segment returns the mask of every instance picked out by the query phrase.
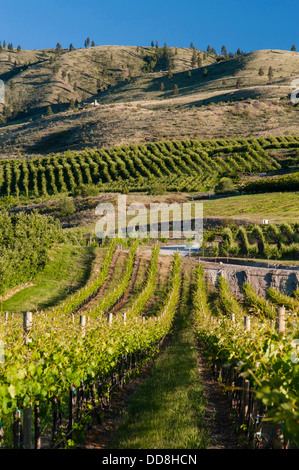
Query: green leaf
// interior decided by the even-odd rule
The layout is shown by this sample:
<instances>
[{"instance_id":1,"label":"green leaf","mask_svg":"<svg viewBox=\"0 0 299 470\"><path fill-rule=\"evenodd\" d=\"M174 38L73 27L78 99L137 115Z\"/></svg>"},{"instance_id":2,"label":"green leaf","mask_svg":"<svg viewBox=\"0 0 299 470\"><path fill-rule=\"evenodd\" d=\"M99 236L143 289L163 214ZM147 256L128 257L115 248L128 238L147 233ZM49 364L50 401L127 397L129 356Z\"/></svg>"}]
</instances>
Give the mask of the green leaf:
<instances>
[{"instance_id":1,"label":"green leaf","mask_svg":"<svg viewBox=\"0 0 299 470\"><path fill-rule=\"evenodd\" d=\"M13 398L14 400L16 392L14 385L11 384L8 388L8 391L12 399Z\"/></svg>"}]
</instances>

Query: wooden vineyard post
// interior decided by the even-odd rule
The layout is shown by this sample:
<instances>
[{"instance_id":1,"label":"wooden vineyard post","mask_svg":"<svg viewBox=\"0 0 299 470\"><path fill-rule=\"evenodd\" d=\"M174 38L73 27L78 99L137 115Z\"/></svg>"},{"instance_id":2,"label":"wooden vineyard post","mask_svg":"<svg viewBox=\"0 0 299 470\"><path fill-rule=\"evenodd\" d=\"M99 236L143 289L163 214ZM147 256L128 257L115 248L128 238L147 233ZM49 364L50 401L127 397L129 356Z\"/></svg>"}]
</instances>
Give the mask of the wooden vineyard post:
<instances>
[{"instance_id":1,"label":"wooden vineyard post","mask_svg":"<svg viewBox=\"0 0 299 470\"><path fill-rule=\"evenodd\" d=\"M248 379L244 379L244 406L243 410L244 410L243 422L245 423L248 416L250 410L249 403L249 398L250 382Z\"/></svg>"},{"instance_id":2,"label":"wooden vineyard post","mask_svg":"<svg viewBox=\"0 0 299 470\"><path fill-rule=\"evenodd\" d=\"M21 414L21 410L17 409L14 414L13 431L13 447L15 448L19 448L21 447L22 439L22 435Z\"/></svg>"},{"instance_id":3,"label":"wooden vineyard post","mask_svg":"<svg viewBox=\"0 0 299 470\"><path fill-rule=\"evenodd\" d=\"M35 437L35 449L40 449L41 447L41 441L40 422L40 407L37 405L35 405L34 410L34 419Z\"/></svg>"},{"instance_id":4,"label":"wooden vineyard post","mask_svg":"<svg viewBox=\"0 0 299 470\"><path fill-rule=\"evenodd\" d=\"M1 449L2 441L4 434L3 426L1 420L0 421L0 447Z\"/></svg>"},{"instance_id":5,"label":"wooden vineyard post","mask_svg":"<svg viewBox=\"0 0 299 470\"><path fill-rule=\"evenodd\" d=\"M69 399L69 421L68 430L71 431L75 421L75 417L74 412L76 405L76 389L74 385L73 384L70 388Z\"/></svg>"},{"instance_id":6,"label":"wooden vineyard post","mask_svg":"<svg viewBox=\"0 0 299 470\"><path fill-rule=\"evenodd\" d=\"M23 445L25 449L32 449L32 403L23 412L23 433L24 437L23 441ZM25 312L23 315L23 322L24 342L24 346L31 342L29 335L32 327L32 312Z\"/></svg>"},{"instance_id":7,"label":"wooden vineyard post","mask_svg":"<svg viewBox=\"0 0 299 470\"><path fill-rule=\"evenodd\" d=\"M235 315L233 312L231 315L231 321L234 322L235 322Z\"/></svg>"},{"instance_id":8,"label":"wooden vineyard post","mask_svg":"<svg viewBox=\"0 0 299 470\"><path fill-rule=\"evenodd\" d=\"M23 315L23 323L24 341L24 345L26 345L32 340L29 338L29 334L32 327L32 312L25 312Z\"/></svg>"},{"instance_id":9,"label":"wooden vineyard post","mask_svg":"<svg viewBox=\"0 0 299 470\"><path fill-rule=\"evenodd\" d=\"M110 312L108 312L107 315L107 320L108 326L111 326L112 324L113 318L113 314Z\"/></svg>"},{"instance_id":10,"label":"wooden vineyard post","mask_svg":"<svg viewBox=\"0 0 299 470\"><path fill-rule=\"evenodd\" d=\"M52 445L54 445L57 434L62 423L62 416L60 408L60 400L55 397L52 400Z\"/></svg>"},{"instance_id":11,"label":"wooden vineyard post","mask_svg":"<svg viewBox=\"0 0 299 470\"><path fill-rule=\"evenodd\" d=\"M83 338L85 336L85 332L86 320L86 316L84 315L80 315L80 326Z\"/></svg>"},{"instance_id":12,"label":"wooden vineyard post","mask_svg":"<svg viewBox=\"0 0 299 470\"><path fill-rule=\"evenodd\" d=\"M85 382L81 381L81 385L77 388L76 395L77 400L76 401L77 410L76 411L76 415L77 419L80 419L82 415L82 411L84 410L85 394L84 392L85 388L84 383Z\"/></svg>"},{"instance_id":13,"label":"wooden vineyard post","mask_svg":"<svg viewBox=\"0 0 299 470\"><path fill-rule=\"evenodd\" d=\"M250 330L250 317L248 316L244 316L244 323L245 331L249 332Z\"/></svg>"},{"instance_id":14,"label":"wooden vineyard post","mask_svg":"<svg viewBox=\"0 0 299 470\"><path fill-rule=\"evenodd\" d=\"M276 324L275 326L278 333L285 333L285 307L283 306L278 308L276 319Z\"/></svg>"},{"instance_id":15,"label":"wooden vineyard post","mask_svg":"<svg viewBox=\"0 0 299 470\"><path fill-rule=\"evenodd\" d=\"M32 449L32 407L31 405L23 411L23 436L24 434L23 443L24 449Z\"/></svg>"}]
</instances>

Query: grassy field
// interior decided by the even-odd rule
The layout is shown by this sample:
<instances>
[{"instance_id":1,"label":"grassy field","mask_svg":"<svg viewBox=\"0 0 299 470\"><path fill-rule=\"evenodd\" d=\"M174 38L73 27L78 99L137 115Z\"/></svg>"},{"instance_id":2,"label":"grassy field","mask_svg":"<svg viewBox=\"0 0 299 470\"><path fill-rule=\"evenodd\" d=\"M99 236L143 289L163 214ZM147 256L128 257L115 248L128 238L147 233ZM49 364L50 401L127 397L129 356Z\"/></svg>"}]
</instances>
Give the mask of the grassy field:
<instances>
[{"instance_id":1,"label":"grassy field","mask_svg":"<svg viewBox=\"0 0 299 470\"><path fill-rule=\"evenodd\" d=\"M95 257L94 248L79 246L64 245L58 247L52 251L50 260L43 272L37 275L33 285L20 290L3 302L2 309L8 312L15 312L34 311L51 307L62 301L75 290L86 283L91 273L92 263Z\"/></svg>"},{"instance_id":2,"label":"grassy field","mask_svg":"<svg viewBox=\"0 0 299 470\"><path fill-rule=\"evenodd\" d=\"M246 219L261 223L263 219L269 219L271 223L287 222L298 222L299 218L299 192L287 193L269 193L245 195L235 196L203 201L204 217L225 217L241 219Z\"/></svg>"}]
</instances>

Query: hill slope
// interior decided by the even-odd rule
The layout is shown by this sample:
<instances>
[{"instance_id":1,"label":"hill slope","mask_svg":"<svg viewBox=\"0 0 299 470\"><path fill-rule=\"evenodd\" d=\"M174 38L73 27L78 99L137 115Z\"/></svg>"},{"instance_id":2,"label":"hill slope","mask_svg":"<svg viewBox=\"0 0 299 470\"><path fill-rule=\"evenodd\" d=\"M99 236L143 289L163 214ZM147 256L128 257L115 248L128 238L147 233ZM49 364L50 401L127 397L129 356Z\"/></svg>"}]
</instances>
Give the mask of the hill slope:
<instances>
[{"instance_id":1,"label":"hill slope","mask_svg":"<svg viewBox=\"0 0 299 470\"><path fill-rule=\"evenodd\" d=\"M62 50L58 53L54 50L32 51L2 51L0 55L0 78L6 83L6 100L9 107L16 112L21 109L31 109L64 103L69 103L71 99L81 101L91 98L103 91L122 82L129 80L133 77L143 75L155 59L156 49L130 46L97 46L85 49ZM192 49L181 49L167 48L167 52L171 55L173 68L174 71L180 71L190 67L192 53ZM210 55L204 59L202 63L207 65L216 60ZM161 59L157 62L156 67L165 69L166 62ZM162 57L163 49L159 49ZM203 53L198 52L203 57Z\"/></svg>"},{"instance_id":2,"label":"hill slope","mask_svg":"<svg viewBox=\"0 0 299 470\"><path fill-rule=\"evenodd\" d=\"M243 98L284 97L291 89L291 81L299 75L299 54L295 52L262 50L253 52L247 55L242 55L229 60L220 60L204 66L186 70L176 71L170 79L165 73L139 77L118 87L100 95L102 103L110 102L150 100L170 98L174 83L178 84L179 95L185 97L186 102L197 104L209 101L230 101L234 99L239 100ZM272 77L268 77L269 67L272 67ZM162 81L165 88L161 87Z\"/></svg>"},{"instance_id":3,"label":"hill slope","mask_svg":"<svg viewBox=\"0 0 299 470\"><path fill-rule=\"evenodd\" d=\"M69 148L77 150L93 146L100 147L166 139L201 138L245 136L284 135L297 133L299 121L297 108L289 105L287 95L292 90L291 81L299 75L299 53L287 51L257 51L228 60L196 51L201 60L200 66L191 67L193 51L189 49L169 48L173 65L172 73L168 75L163 57L155 62L156 48L120 46L98 46L93 48L65 51L58 55L52 50L41 51L1 52L0 57L0 76L6 83L7 101L14 106L35 110L36 114L20 114L18 120L11 120L4 126L0 127L0 152L5 157L16 156L19 152L30 155L43 154L63 151ZM99 107L78 106L75 110L69 110L69 101L76 100L82 104L97 99ZM270 65L274 73L270 83L268 75ZM50 104L54 115L47 116L47 108ZM174 95L173 90L175 83L178 87L178 93Z\"/></svg>"}]
</instances>

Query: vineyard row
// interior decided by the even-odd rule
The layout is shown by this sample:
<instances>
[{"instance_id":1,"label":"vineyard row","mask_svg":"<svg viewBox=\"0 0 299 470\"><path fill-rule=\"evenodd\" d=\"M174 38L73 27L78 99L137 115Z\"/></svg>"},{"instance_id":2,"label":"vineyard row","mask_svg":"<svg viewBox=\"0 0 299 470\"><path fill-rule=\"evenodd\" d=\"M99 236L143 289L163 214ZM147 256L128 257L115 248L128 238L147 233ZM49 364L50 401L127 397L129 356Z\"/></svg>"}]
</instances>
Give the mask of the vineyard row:
<instances>
[{"instance_id":1,"label":"vineyard row","mask_svg":"<svg viewBox=\"0 0 299 470\"><path fill-rule=\"evenodd\" d=\"M96 185L107 191L121 191L125 187L139 191L149 189L156 178L170 190L207 190L212 188L221 176L229 176L242 173L254 173L265 171L277 170L281 168L281 163L268 152L272 149L288 148L299 149L299 137L289 137L262 139L208 140L190 140L159 142L102 149L94 149L77 152L68 151L63 154L54 155L26 160L6 160L0 162L0 195L5 196L32 196L37 197L72 192L83 185Z\"/></svg>"}]
</instances>

